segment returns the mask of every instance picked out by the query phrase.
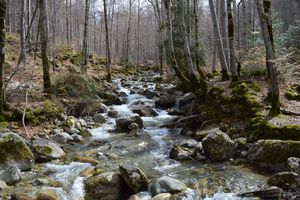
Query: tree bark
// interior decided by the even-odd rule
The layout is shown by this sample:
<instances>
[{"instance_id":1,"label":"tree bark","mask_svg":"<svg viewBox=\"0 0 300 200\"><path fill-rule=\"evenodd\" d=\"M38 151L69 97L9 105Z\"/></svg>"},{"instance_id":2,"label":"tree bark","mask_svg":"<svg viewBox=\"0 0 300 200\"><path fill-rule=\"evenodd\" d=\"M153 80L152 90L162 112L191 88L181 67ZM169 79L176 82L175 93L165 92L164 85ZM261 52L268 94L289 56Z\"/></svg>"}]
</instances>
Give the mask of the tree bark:
<instances>
[{"instance_id":1,"label":"tree bark","mask_svg":"<svg viewBox=\"0 0 300 200\"><path fill-rule=\"evenodd\" d=\"M44 94L45 92L48 97L51 93L51 83L49 67L49 62L47 54L48 48L48 24L47 20L46 1L44 0L39 0L39 9L40 13L39 22L40 35L41 45L42 63L43 67L43 82Z\"/></svg>"},{"instance_id":2,"label":"tree bark","mask_svg":"<svg viewBox=\"0 0 300 200\"><path fill-rule=\"evenodd\" d=\"M6 1L4 0L0 0L0 114L4 113L3 112L4 102L4 70L5 54L4 50L5 44L5 26L6 8Z\"/></svg>"},{"instance_id":3,"label":"tree bark","mask_svg":"<svg viewBox=\"0 0 300 200\"><path fill-rule=\"evenodd\" d=\"M25 67L26 61L26 53L25 36L25 0L21 0L21 8L20 25L20 35L21 51L20 53L21 57L21 62Z\"/></svg>"},{"instance_id":4,"label":"tree bark","mask_svg":"<svg viewBox=\"0 0 300 200\"><path fill-rule=\"evenodd\" d=\"M214 6L214 4L213 0L209 0L210 10L211 10L211 14L214 30L215 41L217 42L218 46L218 51L221 65L222 71L222 80L228 80L229 78L228 71L228 67L224 50L223 43L223 42L220 31L219 26L218 20Z\"/></svg>"},{"instance_id":5,"label":"tree bark","mask_svg":"<svg viewBox=\"0 0 300 200\"><path fill-rule=\"evenodd\" d=\"M236 81L239 79L237 71L237 67L235 55L234 38L234 21L232 11L232 0L227 0L227 7L228 25L228 32L229 40L230 58L230 67L231 71L232 81Z\"/></svg>"},{"instance_id":6,"label":"tree bark","mask_svg":"<svg viewBox=\"0 0 300 200\"><path fill-rule=\"evenodd\" d=\"M108 26L107 11L107 7L106 0L103 0L104 14L105 27L106 37L106 62L107 60L106 64L107 76L107 81L110 82L111 82L111 55L110 50L109 33Z\"/></svg>"},{"instance_id":7,"label":"tree bark","mask_svg":"<svg viewBox=\"0 0 300 200\"><path fill-rule=\"evenodd\" d=\"M275 115L280 114L280 109L279 88L279 84L277 75L277 71L275 61L275 56L274 47L272 43L272 38L273 38L271 29L270 31L269 29L273 27L272 26L271 27L268 19L269 13L264 12L270 10L263 6L267 4L264 4L263 0L255 0L256 2L259 17L261 26L261 30L265 46L266 52L267 67L269 71L270 80L270 84L269 93L271 96L271 109L269 113L271 115ZM269 5L271 5L271 3L269 0Z\"/></svg>"},{"instance_id":8,"label":"tree bark","mask_svg":"<svg viewBox=\"0 0 300 200\"><path fill-rule=\"evenodd\" d=\"M88 42L89 24L89 18L90 4L90 0L85 0L85 14L84 31L83 39L82 54L81 69L82 73L87 73L88 54Z\"/></svg>"}]
</instances>

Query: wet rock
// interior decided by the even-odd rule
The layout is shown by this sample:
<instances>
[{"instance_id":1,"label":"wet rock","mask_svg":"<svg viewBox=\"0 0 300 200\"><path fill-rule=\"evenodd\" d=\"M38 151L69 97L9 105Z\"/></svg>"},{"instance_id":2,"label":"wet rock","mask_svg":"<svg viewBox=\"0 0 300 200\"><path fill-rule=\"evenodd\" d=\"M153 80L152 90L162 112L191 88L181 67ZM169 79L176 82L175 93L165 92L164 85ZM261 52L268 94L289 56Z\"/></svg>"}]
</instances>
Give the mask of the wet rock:
<instances>
[{"instance_id":1,"label":"wet rock","mask_svg":"<svg viewBox=\"0 0 300 200\"><path fill-rule=\"evenodd\" d=\"M122 192L122 185L123 185L121 176L117 173L113 172L106 172L108 173L103 173L96 176L89 177L84 183L85 185L85 200L118 200L120 196L121 198Z\"/></svg>"},{"instance_id":2,"label":"wet rock","mask_svg":"<svg viewBox=\"0 0 300 200\"><path fill-rule=\"evenodd\" d=\"M291 172L279 172L281 173L277 173L270 177L267 182L268 182L268 184L272 186L276 186L285 189L289 190L287 189L295 188L300 186L300 178L297 173Z\"/></svg>"},{"instance_id":3,"label":"wet rock","mask_svg":"<svg viewBox=\"0 0 300 200\"><path fill-rule=\"evenodd\" d=\"M60 133L57 133L50 138L56 142L61 143L59 144L64 144L68 142L73 141L72 137L67 133L63 132L58 132Z\"/></svg>"},{"instance_id":4,"label":"wet rock","mask_svg":"<svg viewBox=\"0 0 300 200\"><path fill-rule=\"evenodd\" d=\"M300 158L295 157L292 157L288 158L288 166L290 170L298 174L300 174Z\"/></svg>"},{"instance_id":5,"label":"wet rock","mask_svg":"<svg viewBox=\"0 0 300 200\"><path fill-rule=\"evenodd\" d=\"M92 136L91 132L87 129L81 129L79 133L79 135L85 138L88 137L92 137Z\"/></svg>"},{"instance_id":6,"label":"wet rock","mask_svg":"<svg viewBox=\"0 0 300 200\"><path fill-rule=\"evenodd\" d=\"M0 194L1 192L1 191L5 189L6 187L7 189L7 185L6 182L0 179ZM0 196L1 198L1 193Z\"/></svg>"},{"instance_id":7,"label":"wet rock","mask_svg":"<svg viewBox=\"0 0 300 200\"><path fill-rule=\"evenodd\" d=\"M70 141L79 142L83 142L84 141L83 136L77 134L73 134L72 136L71 134L71 138L72 140Z\"/></svg>"},{"instance_id":8,"label":"wet rock","mask_svg":"<svg viewBox=\"0 0 300 200\"><path fill-rule=\"evenodd\" d=\"M218 132L221 130L218 128L213 128L211 129L207 129L198 131L194 133L193 133L192 137L198 141L202 141L205 137L211 133Z\"/></svg>"},{"instance_id":9,"label":"wet rock","mask_svg":"<svg viewBox=\"0 0 300 200\"><path fill-rule=\"evenodd\" d=\"M202 141L203 148L205 152L212 161L218 162L227 160L235 156L235 145L233 140L225 133L221 131L216 132L211 133L205 137Z\"/></svg>"},{"instance_id":10,"label":"wet rock","mask_svg":"<svg viewBox=\"0 0 300 200\"><path fill-rule=\"evenodd\" d=\"M93 175L95 171L94 167L88 167L84 169L80 172L81 177L82 176L85 177L89 177Z\"/></svg>"},{"instance_id":11,"label":"wet rock","mask_svg":"<svg viewBox=\"0 0 300 200\"><path fill-rule=\"evenodd\" d=\"M242 151L247 150L248 150L247 141L247 139L245 138L239 138L235 140L235 142L237 149Z\"/></svg>"},{"instance_id":12,"label":"wet rock","mask_svg":"<svg viewBox=\"0 0 300 200\"><path fill-rule=\"evenodd\" d=\"M33 154L22 138L18 135L8 130L0 132L0 169L4 169L10 166L15 166L19 168L22 171L30 170L33 167L35 159Z\"/></svg>"},{"instance_id":13,"label":"wet rock","mask_svg":"<svg viewBox=\"0 0 300 200\"><path fill-rule=\"evenodd\" d=\"M108 120L101 114L95 114L93 117L93 118L96 124L97 123L102 124L106 122Z\"/></svg>"},{"instance_id":14,"label":"wet rock","mask_svg":"<svg viewBox=\"0 0 300 200\"><path fill-rule=\"evenodd\" d=\"M71 135L75 134L79 134L80 132L80 130L76 128L71 128L66 131Z\"/></svg>"},{"instance_id":15,"label":"wet rock","mask_svg":"<svg viewBox=\"0 0 300 200\"><path fill-rule=\"evenodd\" d=\"M54 193L56 192L49 191L47 192L42 192L37 195L36 200L59 200L58 196Z\"/></svg>"},{"instance_id":16,"label":"wet rock","mask_svg":"<svg viewBox=\"0 0 300 200\"><path fill-rule=\"evenodd\" d=\"M176 96L172 95L168 96L163 96L159 98L159 99L155 101L156 106L157 106L163 109L166 109L174 107L176 103Z\"/></svg>"},{"instance_id":17,"label":"wet rock","mask_svg":"<svg viewBox=\"0 0 300 200\"><path fill-rule=\"evenodd\" d=\"M75 155L72 160L78 162L87 163L91 163L89 164L95 165L99 164L99 161L96 159L90 156L87 156Z\"/></svg>"},{"instance_id":18,"label":"wet rock","mask_svg":"<svg viewBox=\"0 0 300 200\"><path fill-rule=\"evenodd\" d=\"M178 99L178 108L180 109L185 106L185 105L190 104L196 99L196 97L193 93L189 92L191 93L187 93L183 96Z\"/></svg>"},{"instance_id":19,"label":"wet rock","mask_svg":"<svg viewBox=\"0 0 300 200\"><path fill-rule=\"evenodd\" d=\"M170 193L172 194L179 193L187 189L187 186L183 183L173 178L166 176L164 176L160 178L152 185L152 191L156 196L156 194L165 193Z\"/></svg>"},{"instance_id":20,"label":"wet rock","mask_svg":"<svg viewBox=\"0 0 300 200\"><path fill-rule=\"evenodd\" d=\"M150 199L151 200L170 200L171 196L171 194L169 193L163 193L159 194Z\"/></svg>"},{"instance_id":21,"label":"wet rock","mask_svg":"<svg viewBox=\"0 0 300 200\"><path fill-rule=\"evenodd\" d=\"M159 115L157 114L159 113L155 110L153 105L148 105L147 101L146 103L142 101L141 102L137 102L139 103L137 104L130 105L130 109L131 109L133 113L136 113L143 117L151 117Z\"/></svg>"},{"instance_id":22,"label":"wet rock","mask_svg":"<svg viewBox=\"0 0 300 200\"><path fill-rule=\"evenodd\" d=\"M120 172L123 179L131 190L132 192L137 193L141 191L146 191L148 186L149 181L146 175L138 168L137 164L131 161L127 161L123 163L119 166L119 168Z\"/></svg>"},{"instance_id":23,"label":"wet rock","mask_svg":"<svg viewBox=\"0 0 300 200\"><path fill-rule=\"evenodd\" d=\"M193 160L193 156L194 152L191 150L187 148L185 148L179 145L176 145L171 149L170 154L170 158L175 160L182 161L188 161Z\"/></svg>"},{"instance_id":24,"label":"wet rock","mask_svg":"<svg viewBox=\"0 0 300 200\"><path fill-rule=\"evenodd\" d=\"M288 170L288 166L287 162L288 158L293 157L298 157L300 154L300 141L295 141L275 140L260 140L253 144L249 149L247 158L251 161L257 166L266 169L274 171L281 171Z\"/></svg>"},{"instance_id":25,"label":"wet rock","mask_svg":"<svg viewBox=\"0 0 300 200\"><path fill-rule=\"evenodd\" d=\"M80 122L81 127L86 127L87 126L87 122L83 119L81 118L79 119L78 120L79 124Z\"/></svg>"},{"instance_id":26,"label":"wet rock","mask_svg":"<svg viewBox=\"0 0 300 200\"><path fill-rule=\"evenodd\" d=\"M170 199L171 200L179 200L194 199L199 199L199 198L196 193L192 190L188 188L188 189L182 192L177 194L173 194Z\"/></svg>"},{"instance_id":27,"label":"wet rock","mask_svg":"<svg viewBox=\"0 0 300 200\"><path fill-rule=\"evenodd\" d=\"M37 161L44 162L50 161L52 160L61 158L65 156L65 152L62 150L58 144L51 140L43 139L37 139L32 142L32 147L34 155L37 160Z\"/></svg>"},{"instance_id":28,"label":"wet rock","mask_svg":"<svg viewBox=\"0 0 300 200\"><path fill-rule=\"evenodd\" d=\"M118 114L118 112L114 110L109 110L107 114L109 118L110 117L113 118L117 118Z\"/></svg>"},{"instance_id":29,"label":"wet rock","mask_svg":"<svg viewBox=\"0 0 300 200\"><path fill-rule=\"evenodd\" d=\"M273 186L264 190L261 190L249 192L237 194L238 197L242 197L249 198L256 197L260 199L281 199L283 196L283 191L282 189L275 186Z\"/></svg>"},{"instance_id":30,"label":"wet rock","mask_svg":"<svg viewBox=\"0 0 300 200\"><path fill-rule=\"evenodd\" d=\"M134 123L138 124L139 128L143 128L143 121L139 115L134 115L130 117L120 118L116 119L116 124L118 129L119 128L121 130L126 131L130 131L129 126L133 123Z\"/></svg>"},{"instance_id":31,"label":"wet rock","mask_svg":"<svg viewBox=\"0 0 300 200\"><path fill-rule=\"evenodd\" d=\"M50 133L51 135L55 135L60 133L63 132L63 129L57 128L53 129L50 131Z\"/></svg>"},{"instance_id":32,"label":"wet rock","mask_svg":"<svg viewBox=\"0 0 300 200\"><path fill-rule=\"evenodd\" d=\"M21 193L16 193L12 195L10 200L37 200L31 196L27 194Z\"/></svg>"},{"instance_id":33,"label":"wet rock","mask_svg":"<svg viewBox=\"0 0 300 200\"><path fill-rule=\"evenodd\" d=\"M14 185L19 182L20 182L22 178L21 179L21 174L20 170L16 167L15 166L11 166L2 171L0 171L0 180L6 181L5 182L8 186Z\"/></svg>"}]
</instances>

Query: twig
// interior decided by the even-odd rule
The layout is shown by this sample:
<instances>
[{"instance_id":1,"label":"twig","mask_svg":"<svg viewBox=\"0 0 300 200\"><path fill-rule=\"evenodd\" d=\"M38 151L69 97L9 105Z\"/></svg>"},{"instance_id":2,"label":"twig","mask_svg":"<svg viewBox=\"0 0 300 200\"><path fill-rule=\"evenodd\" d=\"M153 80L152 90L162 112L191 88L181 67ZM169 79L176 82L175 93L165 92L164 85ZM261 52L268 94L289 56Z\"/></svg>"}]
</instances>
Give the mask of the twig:
<instances>
[{"instance_id":1,"label":"twig","mask_svg":"<svg viewBox=\"0 0 300 200\"><path fill-rule=\"evenodd\" d=\"M24 128L26 137L29 138L28 132L26 126L25 122L26 112L28 101L28 88L26 88L25 102L25 106L23 112L22 120L23 128Z\"/></svg>"}]
</instances>

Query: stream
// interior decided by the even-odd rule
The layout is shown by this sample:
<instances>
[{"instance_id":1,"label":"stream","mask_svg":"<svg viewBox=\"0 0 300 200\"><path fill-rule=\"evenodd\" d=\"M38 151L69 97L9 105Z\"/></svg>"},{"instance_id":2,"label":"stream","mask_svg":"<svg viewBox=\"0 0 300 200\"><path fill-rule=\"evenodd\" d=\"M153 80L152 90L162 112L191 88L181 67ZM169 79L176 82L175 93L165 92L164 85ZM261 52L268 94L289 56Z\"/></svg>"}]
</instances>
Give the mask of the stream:
<instances>
[{"instance_id":1,"label":"stream","mask_svg":"<svg viewBox=\"0 0 300 200\"><path fill-rule=\"evenodd\" d=\"M139 168L143 170L149 179L156 178L166 175L181 181L185 183L190 189L187 190L185 200L192 200L200 199L209 200L231 200L248 199L235 197L237 193L263 189L267 187L265 176L255 173L245 166L241 165L237 166L231 165L230 162L218 163L203 163L199 161L185 162L179 162L169 158L169 153L174 144L176 144L188 138L184 136L180 135L180 129L176 128L169 128L168 124L172 123L178 116L169 115L166 111L157 109L158 115L155 117L142 117L145 127L142 134L138 136L132 136L125 133L114 133L116 124L114 119L109 117L105 114L108 120L101 127L90 130L93 135L86 144L77 146L75 151L81 151L96 150L100 163L101 168L105 171L112 171L118 169L119 164L127 160L131 160L138 164ZM84 200L84 187L83 182L85 178L80 176L80 172L84 169L91 166L91 164L68 161L61 161L58 160L43 164L37 164L33 171L24 173L22 182L12 189L14 190L29 193L33 193L38 190L51 190L57 193L61 200ZM142 101L154 103L154 101L138 94L131 94L130 90L133 88L141 88L147 86L149 90L155 90L156 84L148 82L128 80L122 81L116 79L114 83L118 85L119 91L127 95L127 104L109 106L109 108L118 112L118 117L129 116L133 114L129 107L137 101ZM149 192L142 192L137 195L143 200L148 200L152 197ZM99 146L93 147L89 144L96 142L103 144Z\"/></svg>"}]
</instances>

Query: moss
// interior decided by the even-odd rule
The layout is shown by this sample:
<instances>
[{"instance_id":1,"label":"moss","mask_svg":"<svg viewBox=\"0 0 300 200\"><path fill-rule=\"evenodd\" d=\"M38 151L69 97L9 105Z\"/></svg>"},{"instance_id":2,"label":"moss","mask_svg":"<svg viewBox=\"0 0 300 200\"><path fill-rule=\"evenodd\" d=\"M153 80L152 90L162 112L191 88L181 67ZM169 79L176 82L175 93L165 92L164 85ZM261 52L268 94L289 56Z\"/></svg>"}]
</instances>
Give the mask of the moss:
<instances>
[{"instance_id":1,"label":"moss","mask_svg":"<svg viewBox=\"0 0 300 200\"><path fill-rule=\"evenodd\" d=\"M42 192L37 195L36 200L59 200L59 199L55 192L53 191L49 191L45 192Z\"/></svg>"},{"instance_id":2,"label":"moss","mask_svg":"<svg viewBox=\"0 0 300 200\"><path fill-rule=\"evenodd\" d=\"M51 148L48 146L37 146L34 148L36 149L34 150L40 154L44 155L48 155L52 153L52 148Z\"/></svg>"},{"instance_id":3,"label":"moss","mask_svg":"<svg viewBox=\"0 0 300 200\"><path fill-rule=\"evenodd\" d=\"M201 110L205 113L206 119L218 119L223 117L223 113L220 107L210 104L206 104L208 105L202 105L200 109Z\"/></svg>"},{"instance_id":4,"label":"moss","mask_svg":"<svg viewBox=\"0 0 300 200\"><path fill-rule=\"evenodd\" d=\"M300 125L296 124L297 125L289 125L277 126L270 122L267 122L266 125L264 132L265 131L266 138L271 139L275 139L294 140L300 140Z\"/></svg>"},{"instance_id":5,"label":"moss","mask_svg":"<svg viewBox=\"0 0 300 200\"><path fill-rule=\"evenodd\" d=\"M300 101L300 95L294 91L290 90L288 90L287 92L286 90L285 97L290 100L295 100Z\"/></svg>"},{"instance_id":6,"label":"moss","mask_svg":"<svg viewBox=\"0 0 300 200\"><path fill-rule=\"evenodd\" d=\"M72 160L75 161L85 163L89 163L93 165L95 165L99 164L99 161L96 159L92 157L88 156L75 155Z\"/></svg>"},{"instance_id":7,"label":"moss","mask_svg":"<svg viewBox=\"0 0 300 200\"><path fill-rule=\"evenodd\" d=\"M249 87L256 92L260 92L261 90L261 89L258 83L253 83L249 84Z\"/></svg>"},{"instance_id":8,"label":"moss","mask_svg":"<svg viewBox=\"0 0 300 200\"><path fill-rule=\"evenodd\" d=\"M92 137L92 134L86 129L81 129L79 134L84 137Z\"/></svg>"}]
</instances>

